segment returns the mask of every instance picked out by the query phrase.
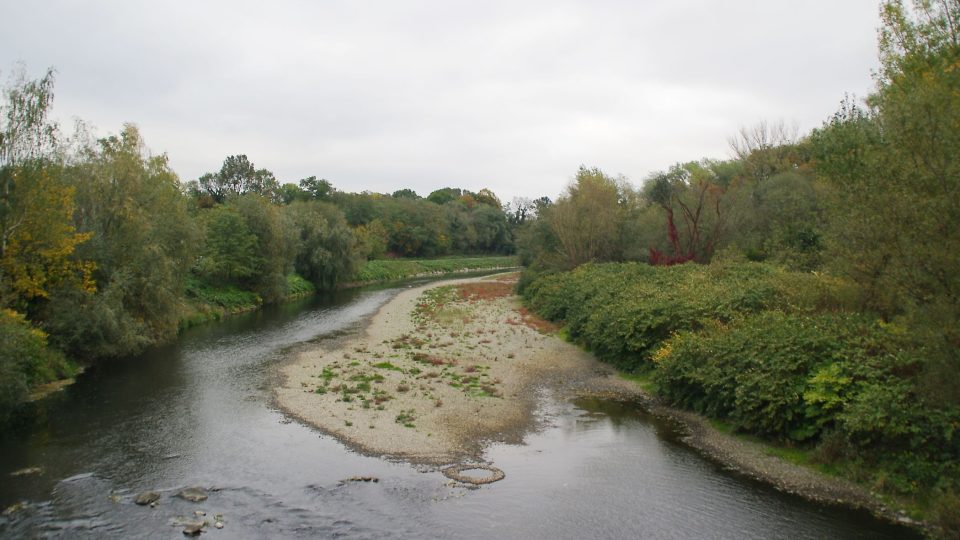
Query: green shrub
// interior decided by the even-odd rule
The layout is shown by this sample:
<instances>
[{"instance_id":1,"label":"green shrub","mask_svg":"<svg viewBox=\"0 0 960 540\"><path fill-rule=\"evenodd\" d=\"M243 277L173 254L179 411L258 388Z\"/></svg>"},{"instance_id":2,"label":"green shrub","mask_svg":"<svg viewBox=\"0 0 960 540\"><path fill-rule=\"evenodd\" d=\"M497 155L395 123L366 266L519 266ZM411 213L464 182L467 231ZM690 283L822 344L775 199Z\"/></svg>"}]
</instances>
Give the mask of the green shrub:
<instances>
[{"instance_id":1,"label":"green shrub","mask_svg":"<svg viewBox=\"0 0 960 540\"><path fill-rule=\"evenodd\" d=\"M30 325L23 316L10 310L0 310L0 422L5 421L10 412L27 398L31 389L37 385L72 376L76 373L76 368L60 353L47 347L47 338L46 334Z\"/></svg>"},{"instance_id":2,"label":"green shrub","mask_svg":"<svg viewBox=\"0 0 960 540\"><path fill-rule=\"evenodd\" d=\"M288 297L294 297L310 295L316 293L316 288L311 282L296 274L290 274L286 277L287 283L286 289Z\"/></svg>"},{"instance_id":3,"label":"green shrub","mask_svg":"<svg viewBox=\"0 0 960 540\"><path fill-rule=\"evenodd\" d=\"M657 267L637 263L584 265L568 272L540 275L528 280L523 293L529 306L547 319L564 322L569 335L595 352L602 359L628 371L651 370L653 384L666 401L731 423L740 430L790 444L816 448L816 459L833 464L885 491L914 494L957 491L960 485L960 406L928 390L935 343L900 325L880 323L876 317L856 312L862 301L857 285L823 274L791 272L766 264L730 261L718 264Z\"/></svg>"},{"instance_id":4,"label":"green shrub","mask_svg":"<svg viewBox=\"0 0 960 540\"><path fill-rule=\"evenodd\" d=\"M691 264L668 267L655 267L639 263L587 264L567 273L543 276L527 286L524 295L530 307L549 320L565 322L569 335L587 346L602 359L626 370L647 369L649 356L657 346L677 331L698 329L711 320L728 321L745 313L778 306L786 301L782 293L783 285L772 278L785 272L766 265L747 263L704 266Z\"/></svg>"},{"instance_id":5,"label":"green shrub","mask_svg":"<svg viewBox=\"0 0 960 540\"><path fill-rule=\"evenodd\" d=\"M200 279L194 278L188 278L186 290L187 295L205 304L221 307L229 311L253 308L262 304L262 300L255 292L242 290L232 286L226 286L218 287Z\"/></svg>"},{"instance_id":6,"label":"green shrub","mask_svg":"<svg viewBox=\"0 0 960 540\"><path fill-rule=\"evenodd\" d=\"M831 427L837 412L848 400L855 381L845 363L866 361L867 354L860 346L858 335L877 331L870 322L861 317L844 314L807 315L768 311L746 316L729 324L712 324L699 331L681 332L672 337L654 355L656 366L654 380L662 396L672 403L730 421L742 430L783 440L803 441L819 437L823 429Z\"/></svg>"},{"instance_id":7,"label":"green shrub","mask_svg":"<svg viewBox=\"0 0 960 540\"><path fill-rule=\"evenodd\" d=\"M885 326L866 316L839 312L815 314L769 311L743 317L728 324L711 324L698 331L680 332L667 341L653 354L656 368L652 377L660 393L668 402L728 421L740 430L790 443L822 443L830 448L819 454L865 466L866 475L878 488L909 494L921 489L946 489L957 485L960 459L960 409L925 401L919 393L917 375L922 369L922 350L895 327Z\"/></svg>"}]
</instances>

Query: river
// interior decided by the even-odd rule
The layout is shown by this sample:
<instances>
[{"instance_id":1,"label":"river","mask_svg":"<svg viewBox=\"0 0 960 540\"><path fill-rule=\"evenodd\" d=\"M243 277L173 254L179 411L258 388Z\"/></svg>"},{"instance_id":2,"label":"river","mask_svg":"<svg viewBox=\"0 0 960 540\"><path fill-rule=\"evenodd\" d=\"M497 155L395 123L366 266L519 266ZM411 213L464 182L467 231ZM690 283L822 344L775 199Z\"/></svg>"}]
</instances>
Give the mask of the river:
<instances>
[{"instance_id":1,"label":"river","mask_svg":"<svg viewBox=\"0 0 960 540\"><path fill-rule=\"evenodd\" d=\"M176 520L194 518L197 511L222 516L223 529L206 528L204 538L739 538L912 538L913 532L884 523L862 512L813 504L724 470L683 445L672 428L648 416L636 404L592 399L565 403L543 394L541 416L547 427L528 436L524 445L492 444L484 457L506 472L506 480L472 489L453 486L439 471L357 454L334 440L290 419L272 405L271 392L277 364L299 346L357 330L365 320L406 285L351 290L276 306L189 330L176 343L88 370L74 385L32 406L20 425L0 439L0 509L0 538L184 538ZM188 485L209 488L208 500L195 504L172 496ZM163 494L156 508L134 505L133 496L149 489ZM374 476L379 482L340 482L352 476ZM37 466L39 473L11 476L11 472Z\"/></svg>"}]
</instances>

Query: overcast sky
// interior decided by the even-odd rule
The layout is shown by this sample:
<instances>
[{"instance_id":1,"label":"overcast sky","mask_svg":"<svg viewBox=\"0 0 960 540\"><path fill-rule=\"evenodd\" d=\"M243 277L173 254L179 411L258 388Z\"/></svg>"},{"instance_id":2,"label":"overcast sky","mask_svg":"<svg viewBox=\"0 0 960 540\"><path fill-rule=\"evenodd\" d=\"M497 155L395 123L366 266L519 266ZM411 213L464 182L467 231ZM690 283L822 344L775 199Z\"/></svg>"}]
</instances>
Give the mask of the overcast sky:
<instances>
[{"instance_id":1,"label":"overcast sky","mask_svg":"<svg viewBox=\"0 0 960 540\"><path fill-rule=\"evenodd\" d=\"M440 187L490 188L506 202L515 196L557 196L583 163L639 182L652 171L701 157L728 158L728 138L740 128L764 120L796 123L802 132L818 126L836 110L845 92L863 96L872 88L871 74L877 65L878 0L768 0L504 1L406 0L134 1L0 0L0 69L5 82L15 61L24 61L32 78L51 65L57 70L54 115L67 127L78 117L94 125L99 136L118 132L124 122L136 123L153 153L165 152L183 181L218 169L225 156L242 153L286 182L312 175L329 179L339 190L389 192L409 186L422 195Z\"/></svg>"}]
</instances>

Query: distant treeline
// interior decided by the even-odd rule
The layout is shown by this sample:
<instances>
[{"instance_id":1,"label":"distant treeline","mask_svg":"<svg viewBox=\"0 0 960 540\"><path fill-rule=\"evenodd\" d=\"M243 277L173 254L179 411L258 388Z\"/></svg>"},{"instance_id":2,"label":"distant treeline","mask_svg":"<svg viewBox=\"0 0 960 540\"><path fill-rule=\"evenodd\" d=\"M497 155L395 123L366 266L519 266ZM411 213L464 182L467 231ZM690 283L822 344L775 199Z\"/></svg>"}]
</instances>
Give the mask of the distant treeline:
<instances>
[{"instance_id":1,"label":"distant treeline","mask_svg":"<svg viewBox=\"0 0 960 540\"><path fill-rule=\"evenodd\" d=\"M316 176L283 185L269 170L257 167L244 155L227 156L218 170L182 184L164 155L151 155L136 127L127 124L119 134L97 139L81 128L67 138L48 117L53 97L53 72L32 81L21 66L4 89L0 106L0 322L0 417L37 385L73 373L70 358L85 363L101 358L127 355L172 338L183 325L334 286L354 276L364 262L387 257L435 257L447 255L508 255L514 252L513 232L529 216L528 203L505 207L490 190L438 189L423 199L408 188L389 194L343 192Z\"/></svg>"},{"instance_id":2,"label":"distant treeline","mask_svg":"<svg viewBox=\"0 0 960 540\"><path fill-rule=\"evenodd\" d=\"M562 196L517 230L518 254L528 267L521 282L530 306L551 319L565 321L570 335L622 369L648 373L663 399L731 423L736 429L809 451L808 460L866 483L873 489L902 496L939 521L950 538L960 534L960 274L960 10L960 1L919 2L910 10L896 0L882 3L881 64L876 89L862 104L849 97L821 128L801 137L782 125L761 124L733 138L734 159L692 161L649 175L638 189L595 168L582 168Z\"/></svg>"}]
</instances>

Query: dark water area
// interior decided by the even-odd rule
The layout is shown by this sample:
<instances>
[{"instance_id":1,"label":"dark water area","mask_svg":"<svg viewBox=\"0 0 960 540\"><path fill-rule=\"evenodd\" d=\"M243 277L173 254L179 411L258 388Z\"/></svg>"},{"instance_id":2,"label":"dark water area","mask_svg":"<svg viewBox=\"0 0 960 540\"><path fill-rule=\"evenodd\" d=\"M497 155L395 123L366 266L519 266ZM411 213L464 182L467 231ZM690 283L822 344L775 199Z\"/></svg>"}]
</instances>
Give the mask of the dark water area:
<instances>
[{"instance_id":1,"label":"dark water area","mask_svg":"<svg viewBox=\"0 0 960 540\"><path fill-rule=\"evenodd\" d=\"M492 444L484 457L507 474L503 481L473 489L455 486L437 470L360 455L329 437L289 419L270 402L276 367L294 349L314 340L357 331L364 321L403 287L398 285L346 291L274 307L187 331L176 343L89 370L71 387L34 405L18 427L0 437L0 510L0 538L184 538L177 523L204 511L210 523L202 538L759 538L911 538L911 531L883 523L862 512L813 504L723 470L680 443L672 428L645 414L637 404L591 399L568 403L543 394L541 415L547 427L528 436L524 445ZM207 487L209 498L196 504L173 496L189 485ZM134 505L135 495L151 489L162 493L157 508ZM352 476L376 476L380 482L340 482ZM39 466L39 474L11 476L12 471ZM222 515L223 529L212 528L213 516Z\"/></svg>"}]
</instances>

